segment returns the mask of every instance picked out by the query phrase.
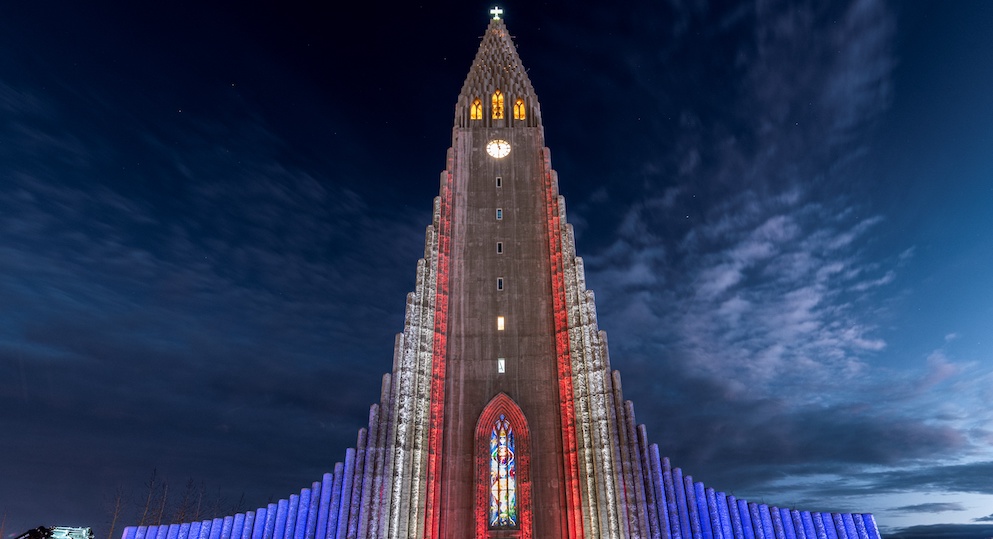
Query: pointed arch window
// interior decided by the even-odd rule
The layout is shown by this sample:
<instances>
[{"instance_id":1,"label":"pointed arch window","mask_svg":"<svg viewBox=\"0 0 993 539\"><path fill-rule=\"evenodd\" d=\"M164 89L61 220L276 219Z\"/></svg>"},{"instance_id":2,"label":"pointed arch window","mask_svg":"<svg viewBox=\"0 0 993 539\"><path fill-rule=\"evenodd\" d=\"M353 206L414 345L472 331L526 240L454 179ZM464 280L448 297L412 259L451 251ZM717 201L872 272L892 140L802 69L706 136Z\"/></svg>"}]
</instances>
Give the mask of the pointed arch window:
<instances>
[{"instance_id":1,"label":"pointed arch window","mask_svg":"<svg viewBox=\"0 0 993 539\"><path fill-rule=\"evenodd\" d=\"M514 120L526 120L526 106L524 101L522 98L518 98L515 103L514 108Z\"/></svg>"},{"instance_id":2,"label":"pointed arch window","mask_svg":"<svg viewBox=\"0 0 993 539\"><path fill-rule=\"evenodd\" d=\"M513 427L504 414L500 414L493 425L490 437L490 489L489 524L491 528L510 527L518 527L518 521L516 475L515 443Z\"/></svg>"},{"instance_id":3,"label":"pointed arch window","mask_svg":"<svg viewBox=\"0 0 993 539\"><path fill-rule=\"evenodd\" d=\"M470 120L481 120L483 116L482 108L482 104L481 100L477 97L472 101L470 109Z\"/></svg>"},{"instance_id":4,"label":"pointed arch window","mask_svg":"<svg viewBox=\"0 0 993 539\"><path fill-rule=\"evenodd\" d=\"M475 434L476 492L474 509L475 531L474 537L478 539L492 539L512 537L519 539L533 539L533 525L530 465L530 434L528 422L519 406L506 393L499 393L485 406L476 423ZM505 358L498 358L497 369L506 368Z\"/></svg>"},{"instance_id":5,"label":"pointed arch window","mask_svg":"<svg viewBox=\"0 0 993 539\"><path fill-rule=\"evenodd\" d=\"M504 94L498 89L492 95L491 103L492 119L504 119Z\"/></svg>"}]
</instances>

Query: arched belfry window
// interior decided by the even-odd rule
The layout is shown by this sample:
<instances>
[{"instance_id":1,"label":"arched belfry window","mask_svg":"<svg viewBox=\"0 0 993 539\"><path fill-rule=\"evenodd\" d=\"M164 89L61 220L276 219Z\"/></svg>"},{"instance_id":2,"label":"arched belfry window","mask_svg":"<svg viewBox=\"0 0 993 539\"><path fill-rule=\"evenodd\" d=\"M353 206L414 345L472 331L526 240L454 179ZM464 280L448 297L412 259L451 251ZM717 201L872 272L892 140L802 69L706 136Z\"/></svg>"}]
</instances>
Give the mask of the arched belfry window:
<instances>
[{"instance_id":1,"label":"arched belfry window","mask_svg":"<svg viewBox=\"0 0 993 539\"><path fill-rule=\"evenodd\" d=\"M518 98L515 103L514 108L514 120L526 120L526 106L524 101L522 98Z\"/></svg>"},{"instance_id":2,"label":"arched belfry window","mask_svg":"<svg viewBox=\"0 0 993 539\"><path fill-rule=\"evenodd\" d=\"M493 93L491 101L492 119L504 119L504 94L498 89Z\"/></svg>"},{"instance_id":3,"label":"arched belfry window","mask_svg":"<svg viewBox=\"0 0 993 539\"><path fill-rule=\"evenodd\" d=\"M483 116L482 105L481 100L477 97L472 101L470 109L470 120L481 120Z\"/></svg>"},{"instance_id":4,"label":"arched belfry window","mask_svg":"<svg viewBox=\"0 0 993 539\"><path fill-rule=\"evenodd\" d=\"M494 528L516 527L518 523L518 513L516 489L516 474L515 443L513 426L504 414L500 414L494 423L490 438L490 482L489 527Z\"/></svg>"},{"instance_id":5,"label":"arched belfry window","mask_svg":"<svg viewBox=\"0 0 993 539\"><path fill-rule=\"evenodd\" d=\"M521 409L506 393L500 393L489 402L480 415L475 429L476 490L474 514L476 538L502 537L510 530L520 539L532 539L531 488L529 462L530 440L529 427Z\"/></svg>"}]
</instances>

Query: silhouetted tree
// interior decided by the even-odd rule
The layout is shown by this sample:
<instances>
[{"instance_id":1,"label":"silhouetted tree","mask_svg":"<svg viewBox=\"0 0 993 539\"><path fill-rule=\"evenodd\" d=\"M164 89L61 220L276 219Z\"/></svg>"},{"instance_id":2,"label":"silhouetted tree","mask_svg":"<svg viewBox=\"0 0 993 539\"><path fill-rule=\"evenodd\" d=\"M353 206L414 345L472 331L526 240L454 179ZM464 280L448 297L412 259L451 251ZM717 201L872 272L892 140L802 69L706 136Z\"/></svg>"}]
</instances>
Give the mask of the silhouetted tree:
<instances>
[{"instance_id":1,"label":"silhouetted tree","mask_svg":"<svg viewBox=\"0 0 993 539\"><path fill-rule=\"evenodd\" d=\"M146 519L149 515L149 511L152 505L153 498L158 487L157 469L153 469L149 480L146 484L147 489L147 493L141 517L138 524L140 526L146 525Z\"/></svg>"},{"instance_id":2,"label":"silhouetted tree","mask_svg":"<svg viewBox=\"0 0 993 539\"><path fill-rule=\"evenodd\" d=\"M167 502L168 490L168 483L164 482L162 484L162 491L158 511L156 522L156 525L162 525L164 515Z\"/></svg>"},{"instance_id":3,"label":"silhouetted tree","mask_svg":"<svg viewBox=\"0 0 993 539\"><path fill-rule=\"evenodd\" d=\"M111 502L111 514L107 539L114 539L114 534L115 528L126 502L125 490L123 486L119 484L116 488L114 496ZM4 536L0 533L0 539Z\"/></svg>"},{"instance_id":4,"label":"silhouetted tree","mask_svg":"<svg viewBox=\"0 0 993 539\"><path fill-rule=\"evenodd\" d=\"M238 501L232 508L232 513L234 514L241 513L245 511L245 494L246 493L242 492Z\"/></svg>"}]
</instances>

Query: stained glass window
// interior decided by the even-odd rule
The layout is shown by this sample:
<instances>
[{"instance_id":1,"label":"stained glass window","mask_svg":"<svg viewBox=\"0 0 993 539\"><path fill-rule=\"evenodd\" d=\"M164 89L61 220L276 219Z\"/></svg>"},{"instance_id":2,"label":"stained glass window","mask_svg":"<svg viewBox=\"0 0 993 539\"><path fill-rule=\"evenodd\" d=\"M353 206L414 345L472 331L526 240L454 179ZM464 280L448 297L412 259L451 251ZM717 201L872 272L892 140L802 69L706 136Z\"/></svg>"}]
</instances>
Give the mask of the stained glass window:
<instances>
[{"instance_id":1,"label":"stained glass window","mask_svg":"<svg viewBox=\"0 0 993 539\"><path fill-rule=\"evenodd\" d=\"M480 98L475 98L471 104L470 113L470 119L474 120L478 120L482 119L482 106Z\"/></svg>"},{"instance_id":2,"label":"stained glass window","mask_svg":"<svg viewBox=\"0 0 993 539\"><path fill-rule=\"evenodd\" d=\"M490 448L490 502L489 521L490 527L498 528L503 527L516 527L518 523L517 501L516 494L516 469L514 433L510 422L502 413L495 422L491 433Z\"/></svg>"},{"instance_id":3,"label":"stained glass window","mask_svg":"<svg viewBox=\"0 0 993 539\"><path fill-rule=\"evenodd\" d=\"M504 119L504 96L500 90L496 90L492 96L491 103L492 115L492 119Z\"/></svg>"},{"instance_id":4,"label":"stained glass window","mask_svg":"<svg viewBox=\"0 0 993 539\"><path fill-rule=\"evenodd\" d=\"M524 120L526 117L526 108L524 100L522 98L518 98L515 103L514 108L514 120Z\"/></svg>"}]
</instances>

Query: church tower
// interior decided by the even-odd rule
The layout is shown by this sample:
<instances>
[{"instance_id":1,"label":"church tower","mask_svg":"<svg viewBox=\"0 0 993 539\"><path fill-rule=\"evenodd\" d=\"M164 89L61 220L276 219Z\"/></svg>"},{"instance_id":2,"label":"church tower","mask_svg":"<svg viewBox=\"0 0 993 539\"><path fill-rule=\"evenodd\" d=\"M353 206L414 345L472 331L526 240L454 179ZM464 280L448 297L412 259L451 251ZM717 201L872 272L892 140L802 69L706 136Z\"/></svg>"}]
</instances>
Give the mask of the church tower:
<instances>
[{"instance_id":1,"label":"church tower","mask_svg":"<svg viewBox=\"0 0 993 539\"><path fill-rule=\"evenodd\" d=\"M410 435L409 449L395 448L393 466L410 467L399 472L389 525L401 538L417 533L440 538L622 537L628 535L625 493L644 492L639 481L624 485L623 465L636 466L621 444L632 433L619 433L624 411L615 406L603 338L596 328L592 299L583 286L581 262L575 257L572 239L545 144L539 102L500 14L496 8L456 103L452 142L422 265L418 273L418 289L409 297L407 326L398 341L393 410L410 421L393 425L406 440Z\"/></svg>"},{"instance_id":2,"label":"church tower","mask_svg":"<svg viewBox=\"0 0 993 539\"><path fill-rule=\"evenodd\" d=\"M672 467L635 421L632 403L622 399L619 373L610 370L605 334L598 329L593 294L586 289L582 259L576 257L573 234L545 143L539 102L497 7L456 102L452 141L425 241L424 257L418 261L415 288L407 297L404 330L396 337L392 372L384 376L379 403L371 406L368 427L359 430L356 446L319 481L278 502L244 513L200 522L127 528L121 539L576 539L584 538L719 539L880 539L872 514L803 512L746 501L708 487Z\"/></svg>"},{"instance_id":3,"label":"church tower","mask_svg":"<svg viewBox=\"0 0 993 539\"><path fill-rule=\"evenodd\" d=\"M429 441L429 458L440 462L429 466L426 533L440 537L574 537L582 535L584 515L591 532L603 528L615 536L626 528L619 520L616 477L621 462L612 442L617 438L615 414L608 413L610 384L603 369L592 387L585 371L605 362L601 341L584 307L571 238L544 139L539 102L498 10L486 31L456 104L452 146L443 179L441 213L450 218L442 223L447 275L439 274L439 281L448 285L447 294L438 296L435 315L446 314L443 342L433 360L434 377L445 382L432 392L432 403L442 403L431 424L440 434ZM586 455L593 444L580 443L600 421L608 438L603 455ZM597 410L582 402L585 432L576 433L576 382L583 384L582 397L595 393ZM513 436L512 460L494 463L491 446L502 452L499 430L505 426ZM592 500L610 500L602 506L581 507L585 486L594 490L585 494Z\"/></svg>"}]
</instances>

